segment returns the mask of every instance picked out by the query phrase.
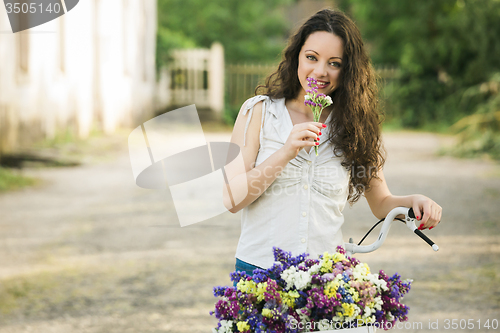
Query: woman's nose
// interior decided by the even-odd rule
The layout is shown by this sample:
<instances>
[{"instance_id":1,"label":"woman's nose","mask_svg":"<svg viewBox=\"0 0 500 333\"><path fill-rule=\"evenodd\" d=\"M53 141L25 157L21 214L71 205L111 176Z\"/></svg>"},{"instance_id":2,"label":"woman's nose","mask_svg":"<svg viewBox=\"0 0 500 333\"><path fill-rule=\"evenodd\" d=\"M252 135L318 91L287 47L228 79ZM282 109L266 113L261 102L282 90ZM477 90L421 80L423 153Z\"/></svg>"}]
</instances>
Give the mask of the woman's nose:
<instances>
[{"instance_id":1,"label":"woman's nose","mask_svg":"<svg viewBox=\"0 0 500 333\"><path fill-rule=\"evenodd\" d=\"M317 64L314 69L314 73L316 77L322 77L327 75L326 68L325 64L317 63Z\"/></svg>"}]
</instances>

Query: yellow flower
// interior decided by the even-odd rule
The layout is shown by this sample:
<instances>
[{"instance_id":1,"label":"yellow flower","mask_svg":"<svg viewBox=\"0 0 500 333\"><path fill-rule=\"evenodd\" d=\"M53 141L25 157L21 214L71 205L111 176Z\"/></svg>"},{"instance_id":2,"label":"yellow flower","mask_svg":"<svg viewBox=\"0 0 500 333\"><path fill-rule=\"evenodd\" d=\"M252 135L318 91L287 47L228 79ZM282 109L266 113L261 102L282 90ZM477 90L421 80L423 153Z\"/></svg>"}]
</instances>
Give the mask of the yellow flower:
<instances>
[{"instance_id":1,"label":"yellow flower","mask_svg":"<svg viewBox=\"0 0 500 333\"><path fill-rule=\"evenodd\" d=\"M237 323L237 327L239 332L243 332L248 330L250 329L250 325L246 322L248 321L241 321Z\"/></svg>"},{"instance_id":2,"label":"yellow flower","mask_svg":"<svg viewBox=\"0 0 500 333\"><path fill-rule=\"evenodd\" d=\"M325 285L324 290L324 294L331 298L336 298L337 292L337 290L339 286L339 282L335 280L333 281L331 281L326 284Z\"/></svg>"},{"instance_id":3,"label":"yellow flower","mask_svg":"<svg viewBox=\"0 0 500 333\"><path fill-rule=\"evenodd\" d=\"M344 315L344 316L349 317L353 316L355 311L354 304L342 303L342 308Z\"/></svg>"},{"instance_id":4,"label":"yellow flower","mask_svg":"<svg viewBox=\"0 0 500 333\"><path fill-rule=\"evenodd\" d=\"M272 311L269 309L266 308L262 310L262 316L269 318L272 317Z\"/></svg>"},{"instance_id":5,"label":"yellow flower","mask_svg":"<svg viewBox=\"0 0 500 333\"><path fill-rule=\"evenodd\" d=\"M332 257L332 259L335 263L345 260L345 255L337 252L338 253L335 253Z\"/></svg>"},{"instance_id":6,"label":"yellow flower","mask_svg":"<svg viewBox=\"0 0 500 333\"><path fill-rule=\"evenodd\" d=\"M324 273L331 273L333 270L333 263L330 259L326 259L324 258L321 263L321 266L320 271ZM326 252L325 254L327 254Z\"/></svg>"},{"instance_id":7,"label":"yellow flower","mask_svg":"<svg viewBox=\"0 0 500 333\"><path fill-rule=\"evenodd\" d=\"M295 300L300 297L300 294L297 292L299 291L293 290L295 291L284 292L280 292L281 297L283 301L288 307L293 308L295 307Z\"/></svg>"},{"instance_id":8,"label":"yellow flower","mask_svg":"<svg viewBox=\"0 0 500 333\"><path fill-rule=\"evenodd\" d=\"M259 302L264 300L265 298L264 292L265 294L267 287L267 282L263 282L265 283L259 283L257 284L257 288L256 293L257 299Z\"/></svg>"},{"instance_id":9,"label":"yellow flower","mask_svg":"<svg viewBox=\"0 0 500 333\"><path fill-rule=\"evenodd\" d=\"M245 293L250 294L255 294L257 291L257 286L255 282L253 281L248 281L240 280L237 284L237 289Z\"/></svg>"},{"instance_id":10,"label":"yellow flower","mask_svg":"<svg viewBox=\"0 0 500 333\"><path fill-rule=\"evenodd\" d=\"M360 300L359 296L359 292L355 290L355 289L351 287L352 288L348 288L349 293L351 294L354 301L357 302Z\"/></svg>"}]
</instances>

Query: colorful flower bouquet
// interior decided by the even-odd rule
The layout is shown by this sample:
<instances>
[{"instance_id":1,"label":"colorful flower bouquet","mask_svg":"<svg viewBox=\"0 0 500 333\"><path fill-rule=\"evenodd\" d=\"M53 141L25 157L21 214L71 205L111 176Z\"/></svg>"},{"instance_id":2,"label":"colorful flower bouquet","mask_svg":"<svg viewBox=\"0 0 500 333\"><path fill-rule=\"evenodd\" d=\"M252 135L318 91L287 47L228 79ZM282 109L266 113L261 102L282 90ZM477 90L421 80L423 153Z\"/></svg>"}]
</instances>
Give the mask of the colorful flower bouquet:
<instances>
[{"instance_id":1,"label":"colorful flower bouquet","mask_svg":"<svg viewBox=\"0 0 500 333\"><path fill-rule=\"evenodd\" d=\"M304 101L305 105L309 106L313 112L313 117L315 122L319 122L323 109L331 105L333 102L330 96L328 96L322 93L318 93L317 80L313 78L307 77L308 85L311 89L309 89L305 92L307 93L304 97ZM314 145L316 156L318 156L318 147Z\"/></svg>"},{"instance_id":2,"label":"colorful flower bouquet","mask_svg":"<svg viewBox=\"0 0 500 333\"><path fill-rule=\"evenodd\" d=\"M277 248L273 249L276 263L267 270L257 269L253 271L253 276L249 276L244 272L238 271L231 273L231 280L236 283L236 287L214 287L214 296L222 298L215 304L215 311L209 312L219 320L217 328L212 329L212 333L227 333L234 332L251 333L263 332L290 333L320 331L368 326L386 329L392 328L397 320L407 321L408 306L399 303L410 288L411 280L402 281L398 273L389 278L382 270L377 274L371 274L368 265L346 256L343 247L338 247L335 254L325 253L317 259L308 259L306 253L293 258L291 253Z\"/></svg>"}]
</instances>

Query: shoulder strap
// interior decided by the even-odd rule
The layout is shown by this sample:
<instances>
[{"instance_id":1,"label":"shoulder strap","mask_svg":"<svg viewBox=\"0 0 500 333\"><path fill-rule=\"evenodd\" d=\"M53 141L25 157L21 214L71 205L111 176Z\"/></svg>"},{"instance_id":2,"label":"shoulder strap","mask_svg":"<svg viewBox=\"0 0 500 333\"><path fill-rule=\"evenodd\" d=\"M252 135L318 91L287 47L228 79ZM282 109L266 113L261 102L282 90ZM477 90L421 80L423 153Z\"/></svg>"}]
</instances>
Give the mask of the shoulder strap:
<instances>
[{"instance_id":1,"label":"shoulder strap","mask_svg":"<svg viewBox=\"0 0 500 333\"><path fill-rule=\"evenodd\" d=\"M265 110L266 106L266 102L268 99L268 97L263 95L258 95L247 100L244 107L242 114L245 115L249 113L245 127L244 132L244 141L243 145L245 146L246 142L246 134L253 112L254 105L261 101L263 101L261 128L263 124Z\"/></svg>"}]
</instances>

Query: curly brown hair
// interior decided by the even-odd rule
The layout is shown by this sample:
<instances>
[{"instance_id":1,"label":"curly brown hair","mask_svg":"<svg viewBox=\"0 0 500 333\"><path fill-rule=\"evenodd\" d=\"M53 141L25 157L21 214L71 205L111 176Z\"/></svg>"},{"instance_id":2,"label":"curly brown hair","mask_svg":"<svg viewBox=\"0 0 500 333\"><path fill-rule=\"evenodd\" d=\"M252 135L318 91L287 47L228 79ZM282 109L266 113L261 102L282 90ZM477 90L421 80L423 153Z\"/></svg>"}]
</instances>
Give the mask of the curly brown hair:
<instances>
[{"instance_id":1,"label":"curly brown hair","mask_svg":"<svg viewBox=\"0 0 500 333\"><path fill-rule=\"evenodd\" d=\"M349 193L348 200L351 205L359 199L362 194L370 188L369 183L374 178L378 178L377 174L385 162L385 154L381 142L381 134L380 127L381 119L378 108L378 91L377 78L369 57L365 50L360 31L352 20L340 10L323 9L309 18L289 40L287 48L283 51L282 58L277 70L266 79L265 84L258 86L255 90L255 94L262 93L272 98L296 99L301 87L297 74L300 51L306 40L312 32L323 31L330 32L342 39L344 50L343 62L338 87L330 95L333 101L332 117L328 125L331 129L328 139L333 146L335 156L342 156L342 164L350 173Z\"/></svg>"}]
</instances>

